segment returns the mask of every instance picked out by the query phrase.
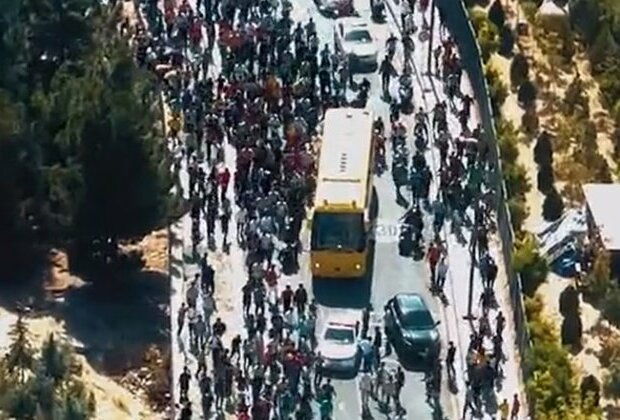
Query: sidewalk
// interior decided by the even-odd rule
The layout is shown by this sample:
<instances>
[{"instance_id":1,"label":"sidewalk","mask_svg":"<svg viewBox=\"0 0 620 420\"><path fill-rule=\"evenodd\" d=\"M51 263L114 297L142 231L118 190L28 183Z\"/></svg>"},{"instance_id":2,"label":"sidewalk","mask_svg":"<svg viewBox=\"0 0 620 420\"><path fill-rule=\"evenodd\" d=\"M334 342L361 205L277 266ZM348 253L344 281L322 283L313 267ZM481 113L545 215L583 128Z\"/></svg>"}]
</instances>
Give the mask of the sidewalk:
<instances>
[{"instance_id":1,"label":"sidewalk","mask_svg":"<svg viewBox=\"0 0 620 420\"><path fill-rule=\"evenodd\" d=\"M471 261L468 247L470 232L464 230L465 241L462 245L454 235L449 233L448 229L443 230L448 250L449 270L445 291L449 306L442 306L443 318L446 325L446 341L454 341L458 351L456 366L457 372L464 372L456 375L457 394L459 417L463 411L465 397L466 357L469 344L469 337L472 327L478 327L475 319L472 323L462 317L468 313L469 275L471 267ZM524 412L526 408L521 377L520 358L516 349L513 319L506 274L499 240L492 235L489 239L489 248L499 270L495 286L495 293L498 303L498 309L490 312L489 319L494 330L495 317L498 310L502 311L506 320L506 327L504 331L504 352L507 360L503 365L503 379L500 387L496 387L496 402L492 401L485 407L487 414L495 414L499 403L505 398L511 403L513 394L517 393L522 404L520 418L527 418ZM429 41L422 42L418 36L423 26L423 18L430 24L431 13L430 6L424 17L417 9L414 16L415 25L418 29L412 63L416 77L423 88L423 106L429 113L438 102L448 102L440 80L428 77L426 68L429 46ZM478 302L483 289L479 271L475 266L474 273L474 281L472 313L475 317L481 313L481 308ZM387 0L387 7L400 29L400 7L391 0ZM454 112L448 112L448 123L451 133L460 133L460 125ZM463 73L461 91L474 97L466 72ZM441 40L438 15L435 15L434 46L440 45ZM438 151L433 147L430 162L433 172L437 174ZM475 122L479 120L477 107L473 107L471 119Z\"/></svg>"}]
</instances>

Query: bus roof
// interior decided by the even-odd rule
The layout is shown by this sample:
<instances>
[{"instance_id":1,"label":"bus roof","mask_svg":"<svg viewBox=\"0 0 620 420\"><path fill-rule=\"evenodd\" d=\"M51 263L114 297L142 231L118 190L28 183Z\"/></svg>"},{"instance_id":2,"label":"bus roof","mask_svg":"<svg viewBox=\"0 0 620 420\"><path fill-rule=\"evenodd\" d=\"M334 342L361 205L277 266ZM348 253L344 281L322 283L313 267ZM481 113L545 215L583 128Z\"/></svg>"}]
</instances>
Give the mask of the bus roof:
<instances>
[{"instance_id":1,"label":"bus roof","mask_svg":"<svg viewBox=\"0 0 620 420\"><path fill-rule=\"evenodd\" d=\"M372 134L373 116L369 110L353 108L336 108L327 110L325 115L318 170L316 197L316 207L345 206L349 208L364 209L366 205L372 151Z\"/></svg>"}]
</instances>

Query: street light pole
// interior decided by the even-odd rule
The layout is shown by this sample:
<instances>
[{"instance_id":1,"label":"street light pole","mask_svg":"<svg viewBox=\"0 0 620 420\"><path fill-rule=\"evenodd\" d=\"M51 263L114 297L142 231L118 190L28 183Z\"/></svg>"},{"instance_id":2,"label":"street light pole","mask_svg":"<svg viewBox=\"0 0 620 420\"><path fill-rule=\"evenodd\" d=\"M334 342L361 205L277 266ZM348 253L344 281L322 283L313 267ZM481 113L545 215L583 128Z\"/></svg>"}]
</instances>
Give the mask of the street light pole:
<instances>
[{"instance_id":1,"label":"street light pole","mask_svg":"<svg viewBox=\"0 0 620 420\"><path fill-rule=\"evenodd\" d=\"M435 0L433 0L430 7L431 13L431 18L429 38L429 47L427 57L427 68L428 76L432 78L432 70L431 66L432 62L432 56L434 36L435 17L436 13L435 6Z\"/></svg>"}]
</instances>

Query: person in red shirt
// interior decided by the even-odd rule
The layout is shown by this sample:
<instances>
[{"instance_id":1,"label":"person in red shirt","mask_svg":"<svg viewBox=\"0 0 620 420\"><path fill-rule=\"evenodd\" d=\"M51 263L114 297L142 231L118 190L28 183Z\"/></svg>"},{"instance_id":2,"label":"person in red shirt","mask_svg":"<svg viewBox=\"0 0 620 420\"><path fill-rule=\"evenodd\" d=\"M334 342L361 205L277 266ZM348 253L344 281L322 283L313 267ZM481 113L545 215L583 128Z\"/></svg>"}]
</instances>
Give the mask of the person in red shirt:
<instances>
[{"instance_id":1,"label":"person in red shirt","mask_svg":"<svg viewBox=\"0 0 620 420\"><path fill-rule=\"evenodd\" d=\"M202 25L200 20L196 18L195 18L192 23L190 31L190 36L192 44L194 47L198 47L201 43L202 39Z\"/></svg>"},{"instance_id":2,"label":"person in red shirt","mask_svg":"<svg viewBox=\"0 0 620 420\"><path fill-rule=\"evenodd\" d=\"M275 268L274 264L269 264L269 265L265 273L265 281L268 287L268 301L274 304L277 303L277 288L279 277L279 275Z\"/></svg>"},{"instance_id":3,"label":"person in red shirt","mask_svg":"<svg viewBox=\"0 0 620 420\"><path fill-rule=\"evenodd\" d=\"M217 178L218 182L221 192L221 201L223 201L227 193L231 175L229 170L226 166L222 171L219 172Z\"/></svg>"},{"instance_id":4,"label":"person in red shirt","mask_svg":"<svg viewBox=\"0 0 620 420\"><path fill-rule=\"evenodd\" d=\"M436 267L439 261L441 255L441 251L439 247L438 247L436 243L432 243L429 248L427 254L427 258L431 275L431 287L434 291L436 284Z\"/></svg>"}]
</instances>

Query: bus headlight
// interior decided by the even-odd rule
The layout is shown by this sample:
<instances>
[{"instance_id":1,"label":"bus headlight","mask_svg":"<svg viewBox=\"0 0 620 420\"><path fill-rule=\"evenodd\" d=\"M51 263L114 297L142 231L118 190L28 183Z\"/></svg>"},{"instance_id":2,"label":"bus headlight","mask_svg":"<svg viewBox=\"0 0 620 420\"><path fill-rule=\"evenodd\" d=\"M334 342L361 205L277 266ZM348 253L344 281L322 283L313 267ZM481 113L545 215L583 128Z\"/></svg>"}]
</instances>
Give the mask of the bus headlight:
<instances>
[{"instance_id":1,"label":"bus headlight","mask_svg":"<svg viewBox=\"0 0 620 420\"><path fill-rule=\"evenodd\" d=\"M359 264L355 264L355 270L359 270L357 271L361 270L361 265Z\"/></svg>"}]
</instances>

